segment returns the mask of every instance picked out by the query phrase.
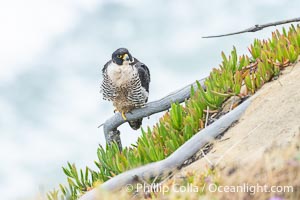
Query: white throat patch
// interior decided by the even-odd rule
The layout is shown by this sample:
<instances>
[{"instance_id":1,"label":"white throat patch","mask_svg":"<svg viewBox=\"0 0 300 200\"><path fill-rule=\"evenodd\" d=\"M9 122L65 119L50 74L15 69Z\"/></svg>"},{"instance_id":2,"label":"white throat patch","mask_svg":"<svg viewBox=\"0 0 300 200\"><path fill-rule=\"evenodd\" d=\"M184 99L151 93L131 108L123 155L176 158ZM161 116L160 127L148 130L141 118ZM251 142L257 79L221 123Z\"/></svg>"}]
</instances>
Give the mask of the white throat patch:
<instances>
[{"instance_id":1,"label":"white throat patch","mask_svg":"<svg viewBox=\"0 0 300 200\"><path fill-rule=\"evenodd\" d=\"M122 65L117 65L117 64L112 62L107 68L107 73L112 82L118 87L129 82L137 72L136 68L132 66L127 63Z\"/></svg>"}]
</instances>

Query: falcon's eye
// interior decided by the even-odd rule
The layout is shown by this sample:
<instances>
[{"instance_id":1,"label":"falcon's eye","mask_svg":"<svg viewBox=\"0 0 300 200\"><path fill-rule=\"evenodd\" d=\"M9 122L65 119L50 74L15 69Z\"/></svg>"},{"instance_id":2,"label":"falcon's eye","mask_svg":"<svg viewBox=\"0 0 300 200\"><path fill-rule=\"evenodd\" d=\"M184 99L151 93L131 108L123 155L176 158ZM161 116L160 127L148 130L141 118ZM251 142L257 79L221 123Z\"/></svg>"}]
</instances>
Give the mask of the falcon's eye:
<instances>
[{"instance_id":1,"label":"falcon's eye","mask_svg":"<svg viewBox=\"0 0 300 200\"><path fill-rule=\"evenodd\" d=\"M120 55L117 55L118 58L122 58L122 55L118 54Z\"/></svg>"}]
</instances>

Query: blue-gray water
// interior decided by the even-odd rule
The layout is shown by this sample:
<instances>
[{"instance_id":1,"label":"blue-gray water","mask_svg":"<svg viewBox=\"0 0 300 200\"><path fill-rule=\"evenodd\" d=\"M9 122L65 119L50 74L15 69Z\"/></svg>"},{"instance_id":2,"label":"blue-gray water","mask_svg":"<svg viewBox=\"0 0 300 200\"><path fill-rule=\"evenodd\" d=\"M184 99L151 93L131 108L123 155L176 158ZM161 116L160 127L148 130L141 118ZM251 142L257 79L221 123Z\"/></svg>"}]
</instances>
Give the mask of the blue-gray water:
<instances>
[{"instance_id":1,"label":"blue-gray water","mask_svg":"<svg viewBox=\"0 0 300 200\"><path fill-rule=\"evenodd\" d=\"M103 133L97 126L114 113L111 103L102 101L99 91L102 65L110 58L112 52L119 47L127 47L133 55L148 65L151 72L150 101L158 99L171 92L207 75L212 67L217 67L221 60L220 51L229 53L234 44L240 54L247 53L247 46L256 38L267 38L275 28L271 27L259 32L214 39L202 39L201 36L236 31L257 24L298 17L300 3L296 0L273 0L263 1L259 0L245 1L231 0L202 2L194 0L190 1L154 1L148 0L108 1L85 0L45 1L29 0L24 2L15 0L0 3L1 36L0 41L0 148L0 181L1 199L9 200L20 199L31 199L41 192L48 191L66 180L61 168L68 161L76 163L78 167L88 166L95 168L93 162L96 158L96 151L98 144L105 144ZM121 127L123 145L128 145L135 142L141 131L131 131L128 125L124 123ZM153 125L162 114L156 114L144 120L144 127Z\"/></svg>"}]
</instances>

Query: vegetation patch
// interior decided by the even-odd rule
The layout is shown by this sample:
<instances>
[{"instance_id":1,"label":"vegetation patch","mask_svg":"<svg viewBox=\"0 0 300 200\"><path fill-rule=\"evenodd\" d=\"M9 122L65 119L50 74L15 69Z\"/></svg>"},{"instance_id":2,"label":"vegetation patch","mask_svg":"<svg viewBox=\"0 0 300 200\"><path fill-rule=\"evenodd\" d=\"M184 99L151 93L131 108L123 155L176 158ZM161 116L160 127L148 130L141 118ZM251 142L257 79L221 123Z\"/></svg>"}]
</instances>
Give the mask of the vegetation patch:
<instances>
[{"instance_id":1,"label":"vegetation patch","mask_svg":"<svg viewBox=\"0 0 300 200\"><path fill-rule=\"evenodd\" d=\"M267 82L280 75L280 71L289 65L296 62L300 52L300 26L295 27L292 24L287 32L284 28L281 33L278 31L273 32L271 38L267 40L261 40L255 39L253 44L249 48L251 56L250 58L246 55L238 56L235 47L228 57L222 52L222 62L219 68L214 68L205 82L206 89L204 90L198 82L198 87L195 89L191 86L191 97L182 104L176 103L172 103L170 111L166 112L156 125L152 128L148 127L146 131L142 129L142 134L135 145L125 148L120 152L116 143L105 147L99 146L97 153L98 158L95 162L98 169L94 170L87 168L78 170L74 164L69 164L63 170L67 177L68 186L60 185L60 189L55 189L47 194L49 200L68 199L75 200L87 191L88 191L118 174L145 164L161 160L167 157L195 134L206 126L208 117L211 113L215 113L221 112L223 103L228 99L233 96L237 97L242 99L253 94Z\"/></svg>"}]
</instances>

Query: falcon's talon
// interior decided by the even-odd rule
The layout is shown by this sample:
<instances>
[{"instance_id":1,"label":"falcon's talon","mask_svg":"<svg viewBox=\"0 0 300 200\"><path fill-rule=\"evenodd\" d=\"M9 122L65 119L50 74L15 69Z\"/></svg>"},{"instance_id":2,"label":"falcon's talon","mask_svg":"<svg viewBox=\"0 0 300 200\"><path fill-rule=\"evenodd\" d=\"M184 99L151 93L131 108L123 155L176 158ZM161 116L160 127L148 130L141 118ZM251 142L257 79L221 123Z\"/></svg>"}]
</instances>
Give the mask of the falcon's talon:
<instances>
[{"instance_id":1,"label":"falcon's talon","mask_svg":"<svg viewBox=\"0 0 300 200\"><path fill-rule=\"evenodd\" d=\"M127 119L125 115L125 112L121 112L121 115L124 121L128 120Z\"/></svg>"}]
</instances>

